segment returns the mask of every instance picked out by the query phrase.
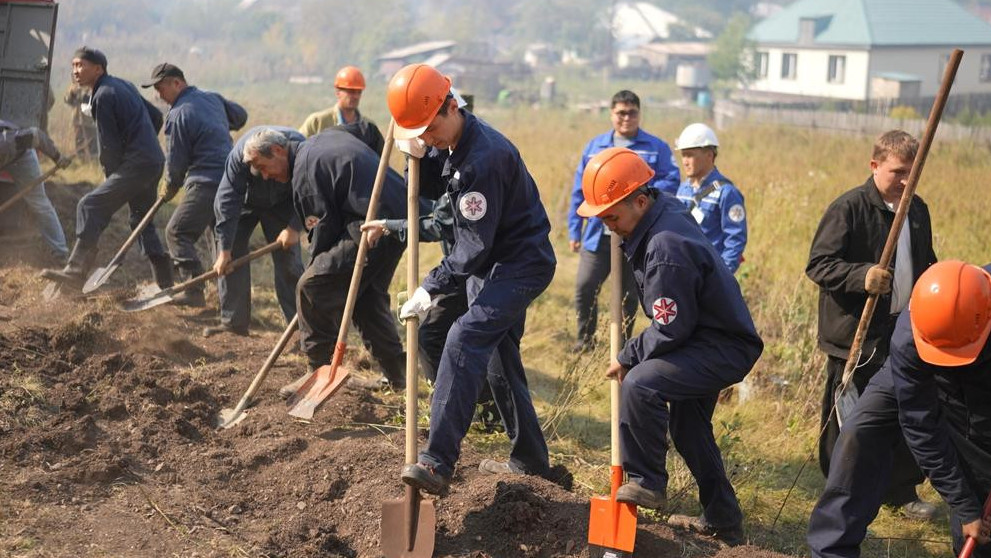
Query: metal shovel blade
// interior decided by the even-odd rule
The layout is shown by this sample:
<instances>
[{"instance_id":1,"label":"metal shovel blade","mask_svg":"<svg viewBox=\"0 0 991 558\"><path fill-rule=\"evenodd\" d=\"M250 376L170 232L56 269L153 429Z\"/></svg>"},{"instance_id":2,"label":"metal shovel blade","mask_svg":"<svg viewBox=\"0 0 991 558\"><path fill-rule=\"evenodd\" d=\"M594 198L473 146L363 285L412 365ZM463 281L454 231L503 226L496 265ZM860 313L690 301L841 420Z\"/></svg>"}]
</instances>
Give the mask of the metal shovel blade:
<instances>
[{"instance_id":1,"label":"metal shovel blade","mask_svg":"<svg viewBox=\"0 0 991 558\"><path fill-rule=\"evenodd\" d=\"M124 302L122 309L126 312L135 312L148 309L165 304L172 300L172 293L170 289L161 290L156 284L148 284L141 287L135 297Z\"/></svg>"},{"instance_id":2,"label":"metal shovel blade","mask_svg":"<svg viewBox=\"0 0 991 558\"><path fill-rule=\"evenodd\" d=\"M319 367L289 400L286 404L290 407L289 415L302 420L311 420L316 410L326 399L337 391L349 377L350 373L344 366L330 364Z\"/></svg>"},{"instance_id":3,"label":"metal shovel blade","mask_svg":"<svg viewBox=\"0 0 991 558\"><path fill-rule=\"evenodd\" d=\"M381 534L381 552L387 558L429 558L433 553L435 543L436 515L433 500L423 499L417 490L407 486L406 497L384 501L382 505Z\"/></svg>"},{"instance_id":4,"label":"metal shovel blade","mask_svg":"<svg viewBox=\"0 0 991 558\"><path fill-rule=\"evenodd\" d=\"M588 539L590 556L594 558L611 557L616 558L632 556L635 543L637 523L637 510L635 504L620 502L608 496L593 496L590 503L589 535Z\"/></svg>"},{"instance_id":5,"label":"metal shovel blade","mask_svg":"<svg viewBox=\"0 0 991 558\"><path fill-rule=\"evenodd\" d=\"M218 428L228 429L240 423L246 418L247 414L246 410L242 409L240 410L229 408L225 408L220 411L215 421L217 429Z\"/></svg>"},{"instance_id":6,"label":"metal shovel blade","mask_svg":"<svg viewBox=\"0 0 991 558\"><path fill-rule=\"evenodd\" d=\"M87 294L95 290L106 283L112 274L120 267L120 263L112 263L105 267L97 268L88 278L82 289L83 294Z\"/></svg>"}]
</instances>

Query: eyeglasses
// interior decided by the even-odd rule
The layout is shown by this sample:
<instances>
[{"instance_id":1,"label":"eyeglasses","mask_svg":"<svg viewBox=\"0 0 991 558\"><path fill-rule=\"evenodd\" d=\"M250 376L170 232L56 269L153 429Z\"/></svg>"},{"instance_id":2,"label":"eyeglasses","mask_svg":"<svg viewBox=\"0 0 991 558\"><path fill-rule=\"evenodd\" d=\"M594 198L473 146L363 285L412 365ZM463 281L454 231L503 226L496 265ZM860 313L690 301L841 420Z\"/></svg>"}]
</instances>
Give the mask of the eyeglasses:
<instances>
[{"instance_id":1,"label":"eyeglasses","mask_svg":"<svg viewBox=\"0 0 991 558\"><path fill-rule=\"evenodd\" d=\"M635 118L639 116L640 111L636 109L632 109L630 110L622 110L614 111L613 114L620 118Z\"/></svg>"}]
</instances>

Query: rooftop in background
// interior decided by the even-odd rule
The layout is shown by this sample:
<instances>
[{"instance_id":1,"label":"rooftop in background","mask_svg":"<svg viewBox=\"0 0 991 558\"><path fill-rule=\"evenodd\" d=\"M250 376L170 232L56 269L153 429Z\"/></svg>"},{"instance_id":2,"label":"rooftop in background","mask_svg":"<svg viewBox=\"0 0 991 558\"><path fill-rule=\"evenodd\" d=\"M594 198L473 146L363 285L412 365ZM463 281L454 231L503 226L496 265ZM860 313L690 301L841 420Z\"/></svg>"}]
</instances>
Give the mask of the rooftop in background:
<instances>
[{"instance_id":1,"label":"rooftop in background","mask_svg":"<svg viewBox=\"0 0 991 558\"><path fill-rule=\"evenodd\" d=\"M815 28L809 46L822 46L837 45L875 47L880 46L933 46L937 45L958 46L991 44L991 26L952 0L798 0L779 12L758 23L751 30L747 38L759 43L795 44L799 42L803 20L811 21Z\"/></svg>"},{"instance_id":2,"label":"rooftop in background","mask_svg":"<svg viewBox=\"0 0 991 558\"><path fill-rule=\"evenodd\" d=\"M456 41L444 40L434 41L424 42L390 51L383 54L378 57L378 61L383 61L397 59L403 59L412 56L430 53L440 50L452 48L457 44Z\"/></svg>"}]
</instances>

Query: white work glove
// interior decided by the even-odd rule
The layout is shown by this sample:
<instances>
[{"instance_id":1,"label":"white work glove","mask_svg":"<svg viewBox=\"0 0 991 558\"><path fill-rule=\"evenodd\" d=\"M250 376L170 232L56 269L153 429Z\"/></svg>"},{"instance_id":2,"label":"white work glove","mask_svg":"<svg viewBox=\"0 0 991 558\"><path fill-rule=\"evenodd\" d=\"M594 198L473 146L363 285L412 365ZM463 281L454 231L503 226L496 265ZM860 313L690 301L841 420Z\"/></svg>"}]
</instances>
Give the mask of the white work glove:
<instances>
[{"instance_id":1,"label":"white work glove","mask_svg":"<svg viewBox=\"0 0 991 558\"><path fill-rule=\"evenodd\" d=\"M426 154L427 148L426 144L419 138L415 138L407 140L395 139L395 147L402 152L412 157L419 159L423 157Z\"/></svg>"},{"instance_id":2,"label":"white work glove","mask_svg":"<svg viewBox=\"0 0 991 558\"><path fill-rule=\"evenodd\" d=\"M401 320L404 320L415 317L422 321L426 316L429 310L435 306L429 293L421 287L418 287L410 298L401 307L399 316Z\"/></svg>"}]
</instances>

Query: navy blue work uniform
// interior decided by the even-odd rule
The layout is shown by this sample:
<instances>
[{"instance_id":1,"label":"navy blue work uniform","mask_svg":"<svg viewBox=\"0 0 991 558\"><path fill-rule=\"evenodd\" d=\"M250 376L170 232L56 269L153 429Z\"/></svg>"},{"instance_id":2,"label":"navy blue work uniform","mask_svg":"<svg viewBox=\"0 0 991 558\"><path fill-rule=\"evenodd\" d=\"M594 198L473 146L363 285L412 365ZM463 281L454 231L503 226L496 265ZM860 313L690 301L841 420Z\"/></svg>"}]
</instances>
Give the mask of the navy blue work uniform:
<instances>
[{"instance_id":1,"label":"navy blue work uniform","mask_svg":"<svg viewBox=\"0 0 991 558\"><path fill-rule=\"evenodd\" d=\"M76 234L78 241L93 247L117 210L126 203L130 209L129 223L133 230L156 201L158 183L163 171L164 155L157 139L157 131L161 124L161 113L143 98L132 83L109 75L102 75L94 85L91 103L93 116L96 122L100 147L100 161L107 179L78 201L76 219ZM141 251L153 260L165 257L166 253L152 221L144 230L138 240Z\"/></svg>"},{"instance_id":2,"label":"navy blue work uniform","mask_svg":"<svg viewBox=\"0 0 991 558\"><path fill-rule=\"evenodd\" d=\"M365 219L380 159L370 147L345 130L328 129L302 142L290 141L289 150L294 206L308 233L312 257L297 286L297 307L299 314L301 345L313 369L331 362L361 237L360 226ZM406 245L391 235L381 239L368 253L354 309L353 320L360 332L365 345L382 367L386 378L396 387L405 385L405 356L392 313L388 288ZM376 218L397 218L406 215L406 193L404 181L399 174L388 169L380 196Z\"/></svg>"},{"instance_id":3,"label":"navy blue work uniform","mask_svg":"<svg viewBox=\"0 0 991 558\"><path fill-rule=\"evenodd\" d=\"M454 243L451 251L428 275L421 286L433 297L454 292L465 281L469 304L467 312L456 319L447 336L431 403L429 440L418 460L449 479L459 458L461 442L470 425L482 382L487 378L512 445L510 460L515 467L530 474L545 474L549 469L547 449L529 392L520 353L527 307L550 283L557 263L549 239L550 224L535 185L518 151L502 134L461 108L464 124L461 137L442 170L454 209ZM498 353L502 367L492 366L494 352Z\"/></svg>"},{"instance_id":4,"label":"navy blue work uniform","mask_svg":"<svg viewBox=\"0 0 991 558\"><path fill-rule=\"evenodd\" d=\"M747 241L747 221L743 195L731 181L714 168L699 184L697 189L690 180L682 183L677 191L677 198L683 202L731 272L735 273L741 264Z\"/></svg>"},{"instance_id":5,"label":"navy blue work uniform","mask_svg":"<svg viewBox=\"0 0 991 558\"><path fill-rule=\"evenodd\" d=\"M591 346L598 324L598 295L602 285L610 273L610 243L608 239L609 232L598 217L585 218L577 214L577 210L583 201L582 179L587 162L602 150L613 147L626 147L639 155L655 173L647 185L667 195L674 195L680 182L680 172L668 143L640 129L627 145L617 145L617 138L613 130L594 137L585 147L574 176L568 219L569 241L581 241L580 257L575 289L575 307L578 325L577 338L583 347ZM624 259L623 268L623 306L626 337L631 337L637 302L634 279L629 264Z\"/></svg>"},{"instance_id":6,"label":"navy blue work uniform","mask_svg":"<svg viewBox=\"0 0 991 558\"><path fill-rule=\"evenodd\" d=\"M193 86L187 86L179 93L165 119L164 131L167 143L165 175L167 188L175 193L184 185L186 189L185 195L173 214L166 228L166 237L173 261L185 280L202 273L203 269L194 245L206 228L212 226L214 219L213 205L218 186L224 173L225 163L232 146L229 130L239 129L247 119L247 112L239 105L227 100L217 93L203 91Z\"/></svg>"},{"instance_id":7,"label":"navy blue work uniform","mask_svg":"<svg viewBox=\"0 0 991 558\"><path fill-rule=\"evenodd\" d=\"M268 180L252 173L249 165L243 161L243 148L248 139L264 128L276 129L292 141L301 141L305 138L293 128L269 126L249 129L236 143L226 158L225 168L214 200L215 234L219 250L230 251L233 260L249 253L249 241L256 227L260 224L267 243L274 242L283 229L290 228L299 232L303 230L302 222L293 209L291 184ZM251 283L250 266L243 266L218 279L221 324L230 326L235 332L248 332L251 313ZM298 243L287 250L277 250L271 253L276 294L283 315L288 323L296 314L295 288L303 270L300 247Z\"/></svg>"},{"instance_id":8,"label":"navy blue work uniform","mask_svg":"<svg viewBox=\"0 0 991 558\"><path fill-rule=\"evenodd\" d=\"M963 544L960 525L980 519L983 504L991 488L991 435L987 426L991 419L991 342L987 342L973 363L965 366L945 367L926 363L918 355L912 334L909 308L900 314L891 339L889 357L879 372L872 377L849 419L845 421L835 447L826 487L810 518L808 540L813 556L820 558L854 558L860 556L860 546L869 525L877 515L896 459L898 443L903 437L920 468L950 507L954 554L958 554ZM972 557L991 558L991 545L977 547Z\"/></svg>"},{"instance_id":9,"label":"navy blue work uniform","mask_svg":"<svg viewBox=\"0 0 991 558\"><path fill-rule=\"evenodd\" d=\"M744 379L764 349L736 280L678 200L664 196L657 199L622 245L626 258L631 262L641 295L641 306L652 322L640 335L629 340L618 356L619 363L629 371L623 381L620 420L622 464L630 480L650 490L666 491L668 477L666 469L667 432L697 482L704 520L715 529L738 527L743 516L713 435L711 419L720 390Z\"/></svg>"}]
</instances>

